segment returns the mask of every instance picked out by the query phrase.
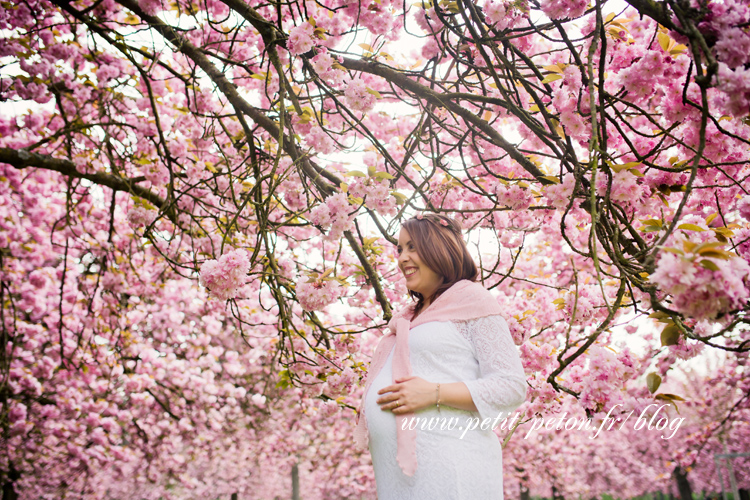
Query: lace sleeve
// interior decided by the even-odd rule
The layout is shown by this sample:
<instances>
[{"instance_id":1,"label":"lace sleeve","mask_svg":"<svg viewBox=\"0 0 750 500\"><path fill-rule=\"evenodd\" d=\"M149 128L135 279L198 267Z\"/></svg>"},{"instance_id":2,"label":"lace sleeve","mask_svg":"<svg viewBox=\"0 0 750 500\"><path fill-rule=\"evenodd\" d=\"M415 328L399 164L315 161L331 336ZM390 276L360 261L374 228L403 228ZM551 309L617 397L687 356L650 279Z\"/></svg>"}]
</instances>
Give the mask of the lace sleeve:
<instances>
[{"instance_id":1,"label":"lace sleeve","mask_svg":"<svg viewBox=\"0 0 750 500\"><path fill-rule=\"evenodd\" d=\"M482 418L496 418L500 412L510 413L520 406L526 399L526 379L518 352L509 331L508 325L502 316L496 315L468 321L454 322L460 333L472 344L475 356L479 364L480 374L479 379L464 381Z\"/></svg>"}]
</instances>

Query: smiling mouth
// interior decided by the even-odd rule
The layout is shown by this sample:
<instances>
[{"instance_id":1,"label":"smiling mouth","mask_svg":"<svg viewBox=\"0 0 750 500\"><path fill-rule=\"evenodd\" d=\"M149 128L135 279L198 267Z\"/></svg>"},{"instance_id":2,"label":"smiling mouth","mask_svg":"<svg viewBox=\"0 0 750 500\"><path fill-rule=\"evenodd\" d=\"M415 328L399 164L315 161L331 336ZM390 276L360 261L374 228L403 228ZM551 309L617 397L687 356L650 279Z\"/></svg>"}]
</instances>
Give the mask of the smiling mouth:
<instances>
[{"instance_id":1,"label":"smiling mouth","mask_svg":"<svg viewBox=\"0 0 750 500\"><path fill-rule=\"evenodd\" d=\"M404 276L407 278L417 272L417 268L409 268L404 270Z\"/></svg>"}]
</instances>

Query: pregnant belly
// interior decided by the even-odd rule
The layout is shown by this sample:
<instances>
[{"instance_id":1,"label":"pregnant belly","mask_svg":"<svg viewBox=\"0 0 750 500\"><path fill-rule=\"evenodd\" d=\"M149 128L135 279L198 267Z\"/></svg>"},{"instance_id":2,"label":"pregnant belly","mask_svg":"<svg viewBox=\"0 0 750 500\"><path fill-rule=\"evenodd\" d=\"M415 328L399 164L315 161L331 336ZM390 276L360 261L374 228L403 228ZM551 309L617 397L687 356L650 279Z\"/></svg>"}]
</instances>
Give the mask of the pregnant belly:
<instances>
[{"instance_id":1,"label":"pregnant belly","mask_svg":"<svg viewBox=\"0 0 750 500\"><path fill-rule=\"evenodd\" d=\"M381 446L391 442L395 443L396 439L396 420L394 414L390 411L383 411L376 401L382 396L378 394L379 390L392 384L392 352L388 358L385 364L369 388L365 401L365 408L364 408L367 424L371 449L373 445Z\"/></svg>"}]
</instances>

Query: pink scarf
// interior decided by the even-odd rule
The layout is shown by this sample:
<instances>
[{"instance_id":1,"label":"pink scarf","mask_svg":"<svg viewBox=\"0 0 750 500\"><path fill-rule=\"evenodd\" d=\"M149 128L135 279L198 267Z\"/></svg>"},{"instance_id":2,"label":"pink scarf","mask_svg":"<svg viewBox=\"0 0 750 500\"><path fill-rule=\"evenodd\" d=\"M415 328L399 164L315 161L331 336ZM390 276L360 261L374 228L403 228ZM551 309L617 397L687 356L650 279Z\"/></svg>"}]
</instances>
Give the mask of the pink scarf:
<instances>
[{"instance_id":1,"label":"pink scarf","mask_svg":"<svg viewBox=\"0 0 750 500\"><path fill-rule=\"evenodd\" d=\"M354 437L357 445L364 447L368 441L366 418L360 418L364 411L364 403L369 387L384 365L395 343L392 367L393 380L411 376L411 369L408 338L410 329L422 324L435 321L465 321L501 313L501 308L494 297L479 283L463 280L455 284L441 295L413 321L408 320L413 316L414 305L408 306L395 313L388 325L389 330L379 341L372 358L358 414ZM396 415L397 433L397 460L403 472L408 476L413 476L417 467L416 444L416 429L403 428L403 421L414 416L414 413Z\"/></svg>"}]
</instances>

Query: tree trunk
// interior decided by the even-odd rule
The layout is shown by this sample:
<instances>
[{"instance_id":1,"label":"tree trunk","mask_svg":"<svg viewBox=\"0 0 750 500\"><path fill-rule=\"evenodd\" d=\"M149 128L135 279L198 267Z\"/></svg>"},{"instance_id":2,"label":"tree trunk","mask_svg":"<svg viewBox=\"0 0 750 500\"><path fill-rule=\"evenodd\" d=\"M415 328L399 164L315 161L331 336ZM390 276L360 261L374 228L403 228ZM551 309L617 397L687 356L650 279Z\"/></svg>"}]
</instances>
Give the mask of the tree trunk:
<instances>
[{"instance_id":1,"label":"tree trunk","mask_svg":"<svg viewBox=\"0 0 750 500\"><path fill-rule=\"evenodd\" d=\"M300 500L299 473L297 464L292 465L292 500Z\"/></svg>"},{"instance_id":2,"label":"tree trunk","mask_svg":"<svg viewBox=\"0 0 750 500\"><path fill-rule=\"evenodd\" d=\"M552 500L565 500L563 496L562 495L558 493L557 489L553 484L552 489Z\"/></svg>"},{"instance_id":3,"label":"tree trunk","mask_svg":"<svg viewBox=\"0 0 750 500\"><path fill-rule=\"evenodd\" d=\"M673 472L673 476L675 480L679 494L680 500L693 500L692 489L690 483L687 476L687 472L681 466L677 466Z\"/></svg>"},{"instance_id":4,"label":"tree trunk","mask_svg":"<svg viewBox=\"0 0 750 500\"><path fill-rule=\"evenodd\" d=\"M522 483L521 482L520 489L520 500L529 500L531 499L529 489Z\"/></svg>"},{"instance_id":5,"label":"tree trunk","mask_svg":"<svg viewBox=\"0 0 750 500\"><path fill-rule=\"evenodd\" d=\"M20 478L20 474L16 470L11 463L5 481L2 486L2 500L18 500L18 495L14 487L15 482Z\"/></svg>"}]
</instances>

